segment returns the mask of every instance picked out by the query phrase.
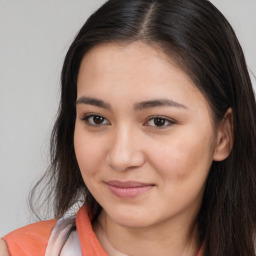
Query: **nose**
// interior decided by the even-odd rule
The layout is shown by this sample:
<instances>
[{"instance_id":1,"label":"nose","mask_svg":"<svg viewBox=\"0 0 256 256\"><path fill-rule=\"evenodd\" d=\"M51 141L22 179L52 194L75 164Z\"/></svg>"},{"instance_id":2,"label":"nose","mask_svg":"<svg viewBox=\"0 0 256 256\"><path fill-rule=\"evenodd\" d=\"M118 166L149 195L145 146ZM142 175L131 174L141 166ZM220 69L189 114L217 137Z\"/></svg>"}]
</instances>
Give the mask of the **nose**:
<instances>
[{"instance_id":1,"label":"nose","mask_svg":"<svg viewBox=\"0 0 256 256\"><path fill-rule=\"evenodd\" d=\"M125 170L142 166L144 164L145 158L140 140L138 134L134 131L127 127L123 126L113 132L112 136L111 145L109 145L109 149L107 155L107 162L114 170L119 171L125 171Z\"/></svg>"}]
</instances>

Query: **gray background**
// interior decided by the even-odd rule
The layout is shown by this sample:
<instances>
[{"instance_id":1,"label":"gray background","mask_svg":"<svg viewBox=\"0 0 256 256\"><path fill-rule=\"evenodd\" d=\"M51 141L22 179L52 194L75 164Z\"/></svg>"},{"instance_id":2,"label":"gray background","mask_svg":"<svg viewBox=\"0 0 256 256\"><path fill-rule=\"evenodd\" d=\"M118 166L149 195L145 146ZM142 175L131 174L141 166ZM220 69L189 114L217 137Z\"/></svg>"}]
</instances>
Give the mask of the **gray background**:
<instances>
[{"instance_id":1,"label":"gray background","mask_svg":"<svg viewBox=\"0 0 256 256\"><path fill-rule=\"evenodd\" d=\"M10 231L35 220L28 209L27 200L28 194L32 186L44 171L49 163L48 151L50 134L57 108L59 96L59 82L60 72L64 56L73 38L89 15L106 0L56 0L52 1L48 0L43 1L35 0L0 0L0 208L0 237ZM233 26L239 38L245 53L249 68L256 74L256 0L211 0L220 9ZM253 78L254 87L255 89L255 79Z\"/></svg>"}]
</instances>

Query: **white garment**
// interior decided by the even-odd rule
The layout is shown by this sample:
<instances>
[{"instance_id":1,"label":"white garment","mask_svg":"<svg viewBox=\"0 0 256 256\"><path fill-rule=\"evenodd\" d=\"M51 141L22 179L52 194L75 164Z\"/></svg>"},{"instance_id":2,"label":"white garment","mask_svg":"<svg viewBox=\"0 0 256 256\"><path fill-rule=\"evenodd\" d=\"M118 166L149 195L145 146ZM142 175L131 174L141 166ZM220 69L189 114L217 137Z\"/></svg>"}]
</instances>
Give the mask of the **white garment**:
<instances>
[{"instance_id":1,"label":"white garment","mask_svg":"<svg viewBox=\"0 0 256 256\"><path fill-rule=\"evenodd\" d=\"M48 243L45 256L82 256L82 253L79 239L75 224L75 219L73 218L68 218L62 217L64 218L59 219L56 224L51 233Z\"/></svg>"}]
</instances>

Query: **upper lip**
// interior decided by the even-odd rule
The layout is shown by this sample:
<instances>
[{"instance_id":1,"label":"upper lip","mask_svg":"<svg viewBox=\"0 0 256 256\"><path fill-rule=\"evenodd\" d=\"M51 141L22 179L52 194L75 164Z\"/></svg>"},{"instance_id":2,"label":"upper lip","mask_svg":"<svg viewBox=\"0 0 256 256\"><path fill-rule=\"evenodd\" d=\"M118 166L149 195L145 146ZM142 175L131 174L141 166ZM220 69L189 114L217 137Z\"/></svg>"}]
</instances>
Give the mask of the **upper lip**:
<instances>
[{"instance_id":1,"label":"upper lip","mask_svg":"<svg viewBox=\"0 0 256 256\"><path fill-rule=\"evenodd\" d=\"M143 186L152 186L154 185L150 183L146 183L137 181L124 181L112 180L110 181L109 181L104 182L108 185L117 187L126 188L145 187Z\"/></svg>"}]
</instances>

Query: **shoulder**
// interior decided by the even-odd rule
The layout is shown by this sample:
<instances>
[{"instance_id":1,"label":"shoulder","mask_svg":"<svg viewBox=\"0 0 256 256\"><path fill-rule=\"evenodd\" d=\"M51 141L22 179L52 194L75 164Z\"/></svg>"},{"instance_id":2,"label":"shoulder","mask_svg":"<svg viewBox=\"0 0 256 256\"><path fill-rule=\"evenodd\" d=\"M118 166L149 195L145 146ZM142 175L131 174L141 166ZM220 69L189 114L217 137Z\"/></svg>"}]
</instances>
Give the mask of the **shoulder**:
<instances>
[{"instance_id":1,"label":"shoulder","mask_svg":"<svg viewBox=\"0 0 256 256\"><path fill-rule=\"evenodd\" d=\"M52 230L56 223L56 220L49 220L47 221L43 221L32 224L26 226L16 230L6 235L3 239L7 244L9 251L10 255L28 256L29 255L44 255L50 235Z\"/></svg>"},{"instance_id":2,"label":"shoulder","mask_svg":"<svg viewBox=\"0 0 256 256\"><path fill-rule=\"evenodd\" d=\"M5 244L4 240L0 239L0 255L3 256L9 256L8 249L6 243Z\"/></svg>"}]
</instances>

